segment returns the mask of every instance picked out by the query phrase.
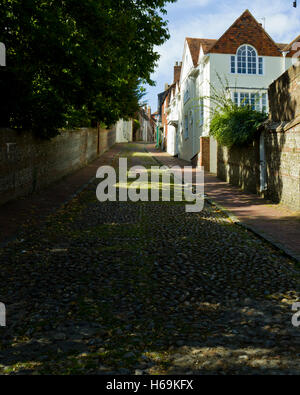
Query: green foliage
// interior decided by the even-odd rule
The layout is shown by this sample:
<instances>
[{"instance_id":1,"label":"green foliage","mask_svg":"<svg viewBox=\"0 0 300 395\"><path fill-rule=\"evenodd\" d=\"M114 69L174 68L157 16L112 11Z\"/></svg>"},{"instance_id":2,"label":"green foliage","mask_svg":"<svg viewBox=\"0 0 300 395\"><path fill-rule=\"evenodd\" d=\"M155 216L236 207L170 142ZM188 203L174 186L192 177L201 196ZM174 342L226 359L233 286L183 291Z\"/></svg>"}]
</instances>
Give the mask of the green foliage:
<instances>
[{"instance_id":1,"label":"green foliage","mask_svg":"<svg viewBox=\"0 0 300 395\"><path fill-rule=\"evenodd\" d=\"M138 119L134 119L133 126L134 131L136 131L140 129L141 125Z\"/></svg>"},{"instance_id":2,"label":"green foliage","mask_svg":"<svg viewBox=\"0 0 300 395\"><path fill-rule=\"evenodd\" d=\"M250 144L254 140L257 135L259 126L266 118L266 114L252 109L249 105L240 107L232 103L231 105L227 105L215 112L211 120L210 129L210 133L216 140L220 144L228 147L237 146L242 146Z\"/></svg>"},{"instance_id":3,"label":"green foliage","mask_svg":"<svg viewBox=\"0 0 300 395\"><path fill-rule=\"evenodd\" d=\"M159 58L153 46L159 46L169 37L167 25L163 18L165 4L174 2L177 0L46 0L3 0L0 9L0 41L6 44L7 52L7 67L0 69L0 86L1 92L0 115L0 125L34 130L42 137L56 136L58 128L65 127L88 126L100 120L107 125L115 123L118 119L132 116L138 108L143 91L142 84L147 83L154 84L150 77Z\"/></svg>"},{"instance_id":4,"label":"green foliage","mask_svg":"<svg viewBox=\"0 0 300 395\"><path fill-rule=\"evenodd\" d=\"M216 140L220 144L227 147L238 146L245 146L250 144L254 140L258 133L258 127L268 118L266 113L254 110L251 106L244 103L240 106L237 106L231 99L228 88L229 84L226 78L223 80L220 75L216 74L221 88L219 90L211 84L211 96L208 97L213 105L210 109L211 113L210 129L210 133Z\"/></svg>"}]
</instances>

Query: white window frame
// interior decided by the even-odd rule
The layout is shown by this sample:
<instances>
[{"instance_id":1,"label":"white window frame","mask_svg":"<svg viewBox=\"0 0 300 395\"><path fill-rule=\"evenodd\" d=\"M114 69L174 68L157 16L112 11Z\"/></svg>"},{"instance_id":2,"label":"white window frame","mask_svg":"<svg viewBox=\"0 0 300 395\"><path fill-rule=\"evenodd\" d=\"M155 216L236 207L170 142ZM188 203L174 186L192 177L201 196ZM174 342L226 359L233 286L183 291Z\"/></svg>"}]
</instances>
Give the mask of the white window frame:
<instances>
[{"instance_id":1,"label":"white window frame","mask_svg":"<svg viewBox=\"0 0 300 395\"><path fill-rule=\"evenodd\" d=\"M259 56L258 55L257 50L252 45L246 44L242 44L238 49L235 55L231 55L230 58L230 74L247 75L258 76L262 76L265 74L264 63L265 65L264 58L265 57ZM238 70L238 52L244 47L246 47L246 73L239 73ZM248 47L249 47L255 51L256 57L256 68L255 73L249 73L248 55L247 48ZM262 74L259 73L259 68L260 58L262 61ZM234 58L234 72L232 68L233 64L232 62Z\"/></svg>"},{"instance_id":2,"label":"white window frame","mask_svg":"<svg viewBox=\"0 0 300 395\"><path fill-rule=\"evenodd\" d=\"M258 74L256 75L261 76L265 75L265 62L263 57L258 57ZM262 62L262 74L259 73L259 62L261 58Z\"/></svg>"},{"instance_id":3,"label":"white window frame","mask_svg":"<svg viewBox=\"0 0 300 395\"><path fill-rule=\"evenodd\" d=\"M243 105L243 100L244 100L242 95L249 95L249 103L251 106L251 95L259 95L259 105L255 104L255 109L259 111L262 111L265 106L265 112L267 113L269 112L268 103L268 92L266 91L258 92L254 90L235 90L237 91L233 91L231 97L232 97L232 101L239 106ZM236 103L236 99L235 101L236 96L234 95L238 95L238 103ZM265 101L264 103L264 99L265 97Z\"/></svg>"}]
</instances>

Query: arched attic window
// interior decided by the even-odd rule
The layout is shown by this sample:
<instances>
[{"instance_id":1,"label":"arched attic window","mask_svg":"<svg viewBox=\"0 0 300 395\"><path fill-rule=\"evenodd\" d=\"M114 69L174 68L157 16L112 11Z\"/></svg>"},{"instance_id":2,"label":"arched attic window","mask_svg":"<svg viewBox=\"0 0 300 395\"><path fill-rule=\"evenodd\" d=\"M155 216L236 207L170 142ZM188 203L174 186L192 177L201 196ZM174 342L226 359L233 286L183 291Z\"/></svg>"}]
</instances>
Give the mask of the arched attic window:
<instances>
[{"instance_id":1,"label":"arched attic window","mask_svg":"<svg viewBox=\"0 0 300 395\"><path fill-rule=\"evenodd\" d=\"M251 74L253 75L258 74L263 75L263 58L258 56L256 50L252 46L248 45L242 45L238 50L235 56L231 56L231 73L246 74Z\"/></svg>"}]
</instances>

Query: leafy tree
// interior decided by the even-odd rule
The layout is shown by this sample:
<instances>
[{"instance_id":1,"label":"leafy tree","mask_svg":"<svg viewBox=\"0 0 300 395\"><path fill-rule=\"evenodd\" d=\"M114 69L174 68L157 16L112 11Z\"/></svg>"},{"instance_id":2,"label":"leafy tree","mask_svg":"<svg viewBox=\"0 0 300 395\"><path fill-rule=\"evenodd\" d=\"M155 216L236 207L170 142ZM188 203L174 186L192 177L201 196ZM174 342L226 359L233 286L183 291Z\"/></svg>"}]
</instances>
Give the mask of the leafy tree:
<instances>
[{"instance_id":1,"label":"leafy tree","mask_svg":"<svg viewBox=\"0 0 300 395\"><path fill-rule=\"evenodd\" d=\"M154 47L162 44L168 37L167 22L163 20L164 6L177 0L9 0L2 0L0 11L0 41L5 43L7 50L7 68L0 68L0 85L2 101L0 111L0 125L34 130L42 137L56 136L58 128L68 127L93 125L97 121L101 121L108 125L114 123L121 117L129 117L137 110L141 89L141 83L154 84L150 77L159 57Z\"/></svg>"}]
</instances>

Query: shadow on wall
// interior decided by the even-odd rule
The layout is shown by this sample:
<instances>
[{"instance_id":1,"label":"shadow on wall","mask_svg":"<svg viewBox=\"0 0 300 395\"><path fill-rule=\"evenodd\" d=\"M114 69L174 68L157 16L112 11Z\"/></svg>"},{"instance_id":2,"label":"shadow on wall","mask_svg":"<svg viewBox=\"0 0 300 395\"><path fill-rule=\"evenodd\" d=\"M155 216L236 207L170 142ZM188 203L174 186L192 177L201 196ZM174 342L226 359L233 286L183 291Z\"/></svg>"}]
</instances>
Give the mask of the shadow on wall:
<instances>
[{"instance_id":1,"label":"shadow on wall","mask_svg":"<svg viewBox=\"0 0 300 395\"><path fill-rule=\"evenodd\" d=\"M285 202L292 206L294 199L292 195L297 193L297 182L299 185L300 180L293 177L295 166L299 166L299 156L297 156L297 151L299 147L295 138L294 131L289 132L290 127L286 124L295 120L299 116L300 104L300 91L299 87L300 75L300 67L293 66L288 70L277 80L272 83L269 88L269 99L270 111L269 120L265 128L265 139L267 172L267 180L268 188L266 193L266 197L276 203Z\"/></svg>"},{"instance_id":2,"label":"shadow on wall","mask_svg":"<svg viewBox=\"0 0 300 395\"><path fill-rule=\"evenodd\" d=\"M300 74L296 67L293 66L288 70L277 80L272 83L269 88L269 94L270 120L274 122L287 122L291 121L296 118L296 114L297 102L296 98L297 92L297 73ZM300 103L297 105L300 106Z\"/></svg>"},{"instance_id":3,"label":"shadow on wall","mask_svg":"<svg viewBox=\"0 0 300 395\"><path fill-rule=\"evenodd\" d=\"M0 129L0 204L3 204L13 199L30 194L34 193L67 175L85 166L102 154L115 144L116 136L115 126L109 130L93 128L83 128L71 130L64 130L57 136L50 140L42 140L37 138L32 132L26 131L19 131L11 129Z\"/></svg>"},{"instance_id":4,"label":"shadow on wall","mask_svg":"<svg viewBox=\"0 0 300 395\"><path fill-rule=\"evenodd\" d=\"M286 136L284 132L278 132L267 129L265 139L266 158L267 170L267 186L266 197L275 203L280 203L282 199L283 189L283 182L281 172L282 165L281 154L286 143Z\"/></svg>"},{"instance_id":5,"label":"shadow on wall","mask_svg":"<svg viewBox=\"0 0 300 395\"><path fill-rule=\"evenodd\" d=\"M218 177L222 180L226 181L233 185L237 186L246 192L255 193L259 193L260 187L259 150L259 141L257 138L252 145L245 147L232 147L231 149L218 145Z\"/></svg>"}]
</instances>

